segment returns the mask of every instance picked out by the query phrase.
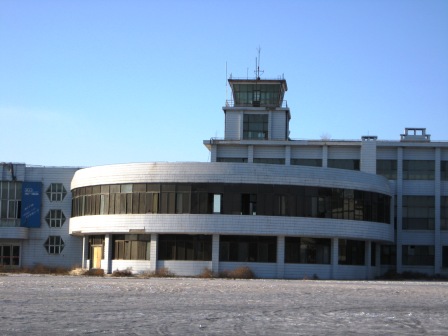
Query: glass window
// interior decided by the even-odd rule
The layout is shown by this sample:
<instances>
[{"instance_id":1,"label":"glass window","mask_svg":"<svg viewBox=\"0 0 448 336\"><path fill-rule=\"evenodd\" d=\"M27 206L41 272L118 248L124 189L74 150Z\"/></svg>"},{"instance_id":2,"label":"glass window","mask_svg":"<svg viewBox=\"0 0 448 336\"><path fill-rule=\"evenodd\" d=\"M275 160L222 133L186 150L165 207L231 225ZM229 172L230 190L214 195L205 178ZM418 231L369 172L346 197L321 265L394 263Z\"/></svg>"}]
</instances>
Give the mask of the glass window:
<instances>
[{"instance_id":1,"label":"glass window","mask_svg":"<svg viewBox=\"0 0 448 336\"><path fill-rule=\"evenodd\" d=\"M384 265L396 265L396 245L382 245L381 248L381 264Z\"/></svg>"},{"instance_id":2,"label":"glass window","mask_svg":"<svg viewBox=\"0 0 448 336\"><path fill-rule=\"evenodd\" d=\"M247 158L234 158L218 157L217 160L217 162L223 162L240 163L246 163L248 162Z\"/></svg>"},{"instance_id":3,"label":"glass window","mask_svg":"<svg viewBox=\"0 0 448 336\"><path fill-rule=\"evenodd\" d=\"M434 266L434 246L426 245L402 245L402 261L403 265L411 265L430 266Z\"/></svg>"},{"instance_id":4,"label":"glass window","mask_svg":"<svg viewBox=\"0 0 448 336\"><path fill-rule=\"evenodd\" d=\"M222 235L220 238L220 261L247 262L268 262L272 263L276 262L276 258L277 238L268 236L228 236Z\"/></svg>"},{"instance_id":5,"label":"glass window","mask_svg":"<svg viewBox=\"0 0 448 336\"><path fill-rule=\"evenodd\" d=\"M114 249L112 258L116 260L150 260L150 251L151 235L112 235L112 242Z\"/></svg>"},{"instance_id":6,"label":"glass window","mask_svg":"<svg viewBox=\"0 0 448 336\"><path fill-rule=\"evenodd\" d=\"M244 114L243 127L243 139L250 139L263 140L268 139L268 114Z\"/></svg>"},{"instance_id":7,"label":"glass window","mask_svg":"<svg viewBox=\"0 0 448 336\"><path fill-rule=\"evenodd\" d=\"M390 180L396 180L397 178L397 160L377 160L377 174L385 177Z\"/></svg>"},{"instance_id":8,"label":"glass window","mask_svg":"<svg viewBox=\"0 0 448 336\"><path fill-rule=\"evenodd\" d=\"M66 218L62 210L54 209L53 209L49 211L46 217L46 221L49 226L50 227L54 227L54 228L58 227L62 227L62 226L65 222Z\"/></svg>"},{"instance_id":9,"label":"glass window","mask_svg":"<svg viewBox=\"0 0 448 336\"><path fill-rule=\"evenodd\" d=\"M186 235L180 234L178 235L159 235L158 250L159 260L196 260L211 261L212 241L212 235Z\"/></svg>"},{"instance_id":10,"label":"glass window","mask_svg":"<svg viewBox=\"0 0 448 336\"><path fill-rule=\"evenodd\" d=\"M321 264L331 264L331 239L313 238L287 237L285 239L285 263Z\"/></svg>"},{"instance_id":11,"label":"glass window","mask_svg":"<svg viewBox=\"0 0 448 336\"><path fill-rule=\"evenodd\" d=\"M435 170L435 161L431 160L403 160L403 180L434 180Z\"/></svg>"},{"instance_id":12,"label":"glass window","mask_svg":"<svg viewBox=\"0 0 448 336\"><path fill-rule=\"evenodd\" d=\"M448 161L441 161L441 180L444 181L448 181Z\"/></svg>"},{"instance_id":13,"label":"glass window","mask_svg":"<svg viewBox=\"0 0 448 336\"><path fill-rule=\"evenodd\" d=\"M353 240L339 239L339 265L365 265L365 242L363 241Z\"/></svg>"},{"instance_id":14,"label":"glass window","mask_svg":"<svg viewBox=\"0 0 448 336\"><path fill-rule=\"evenodd\" d=\"M441 199L441 206L440 210L441 216L440 227L441 225L441 230L448 230L448 196L442 196Z\"/></svg>"},{"instance_id":15,"label":"glass window","mask_svg":"<svg viewBox=\"0 0 448 336\"><path fill-rule=\"evenodd\" d=\"M331 168L343 169L352 170L360 170L360 160L356 159L328 159L328 167Z\"/></svg>"},{"instance_id":16,"label":"glass window","mask_svg":"<svg viewBox=\"0 0 448 336\"><path fill-rule=\"evenodd\" d=\"M0 245L0 266L19 266L20 262L20 246L16 245L6 244L2 244L4 245Z\"/></svg>"},{"instance_id":17,"label":"glass window","mask_svg":"<svg viewBox=\"0 0 448 336\"><path fill-rule=\"evenodd\" d=\"M67 193L66 189L65 188L62 183L53 183L47 188L46 193L48 197L51 202L56 201L62 201L65 197Z\"/></svg>"},{"instance_id":18,"label":"glass window","mask_svg":"<svg viewBox=\"0 0 448 336\"><path fill-rule=\"evenodd\" d=\"M64 243L63 239L59 236L49 236L44 244L45 249L46 249L49 254L60 254L64 248Z\"/></svg>"},{"instance_id":19,"label":"glass window","mask_svg":"<svg viewBox=\"0 0 448 336\"><path fill-rule=\"evenodd\" d=\"M221 194L213 194L213 213L217 214L221 213L222 209L222 204L221 200L222 196Z\"/></svg>"},{"instance_id":20,"label":"glass window","mask_svg":"<svg viewBox=\"0 0 448 336\"><path fill-rule=\"evenodd\" d=\"M403 230L434 230L435 220L435 196L403 196L403 204L402 209L403 213L402 217L402 224Z\"/></svg>"},{"instance_id":21,"label":"glass window","mask_svg":"<svg viewBox=\"0 0 448 336\"><path fill-rule=\"evenodd\" d=\"M253 161L255 163L272 164L280 164L284 165L285 163L285 159L283 158L254 158Z\"/></svg>"},{"instance_id":22,"label":"glass window","mask_svg":"<svg viewBox=\"0 0 448 336\"><path fill-rule=\"evenodd\" d=\"M322 159L291 159L291 165L298 165L307 166L322 167Z\"/></svg>"}]
</instances>

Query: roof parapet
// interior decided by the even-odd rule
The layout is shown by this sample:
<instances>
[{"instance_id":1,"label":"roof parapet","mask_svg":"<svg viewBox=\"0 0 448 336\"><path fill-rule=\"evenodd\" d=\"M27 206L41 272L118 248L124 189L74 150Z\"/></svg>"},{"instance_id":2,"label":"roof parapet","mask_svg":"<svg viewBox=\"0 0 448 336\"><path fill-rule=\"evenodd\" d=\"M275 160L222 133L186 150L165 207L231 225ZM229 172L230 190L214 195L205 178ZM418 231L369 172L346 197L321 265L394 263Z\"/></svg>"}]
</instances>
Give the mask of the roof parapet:
<instances>
[{"instance_id":1,"label":"roof parapet","mask_svg":"<svg viewBox=\"0 0 448 336\"><path fill-rule=\"evenodd\" d=\"M400 135L400 141L403 142L430 142L430 135L426 133L426 128L405 128L405 133Z\"/></svg>"}]
</instances>

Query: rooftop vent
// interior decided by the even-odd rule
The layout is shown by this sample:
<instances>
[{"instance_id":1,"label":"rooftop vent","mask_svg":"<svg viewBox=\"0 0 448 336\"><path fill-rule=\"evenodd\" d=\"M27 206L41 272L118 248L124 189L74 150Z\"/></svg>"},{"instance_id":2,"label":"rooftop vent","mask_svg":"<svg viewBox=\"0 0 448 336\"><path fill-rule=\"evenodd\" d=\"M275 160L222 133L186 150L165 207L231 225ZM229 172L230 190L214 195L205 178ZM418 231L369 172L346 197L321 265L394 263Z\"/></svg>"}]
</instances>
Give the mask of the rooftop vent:
<instances>
[{"instance_id":1,"label":"rooftop vent","mask_svg":"<svg viewBox=\"0 0 448 336\"><path fill-rule=\"evenodd\" d=\"M400 135L401 137L400 141L405 142L430 142L430 135L426 133L426 128L405 128L405 133Z\"/></svg>"}]
</instances>

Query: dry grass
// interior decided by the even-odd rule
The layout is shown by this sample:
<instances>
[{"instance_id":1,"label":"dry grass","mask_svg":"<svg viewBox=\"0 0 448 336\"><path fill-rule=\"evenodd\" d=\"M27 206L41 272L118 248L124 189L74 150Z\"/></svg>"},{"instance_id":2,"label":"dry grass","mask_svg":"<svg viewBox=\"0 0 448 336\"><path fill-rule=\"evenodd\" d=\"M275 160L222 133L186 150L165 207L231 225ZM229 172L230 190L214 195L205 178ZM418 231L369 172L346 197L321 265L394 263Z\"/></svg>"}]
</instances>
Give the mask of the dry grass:
<instances>
[{"instance_id":1,"label":"dry grass","mask_svg":"<svg viewBox=\"0 0 448 336\"><path fill-rule=\"evenodd\" d=\"M175 273L170 271L169 269L164 267L165 268L161 268L155 271L151 271L143 272L139 274L139 277L144 278L151 278L156 277L161 278L172 277L176 277L176 275Z\"/></svg>"},{"instance_id":2,"label":"dry grass","mask_svg":"<svg viewBox=\"0 0 448 336\"><path fill-rule=\"evenodd\" d=\"M71 272L68 268L56 266L48 266L40 264L37 264L31 267L1 267L0 270L1 273L18 273L39 274L63 275L67 275Z\"/></svg>"},{"instance_id":3,"label":"dry grass","mask_svg":"<svg viewBox=\"0 0 448 336\"><path fill-rule=\"evenodd\" d=\"M207 279L211 279L216 278L216 275L208 268L206 266L200 274L198 274L199 279L200 278Z\"/></svg>"},{"instance_id":4,"label":"dry grass","mask_svg":"<svg viewBox=\"0 0 448 336\"><path fill-rule=\"evenodd\" d=\"M114 277L131 277L135 275L132 272L132 268L128 268L124 270L118 270L118 269L112 272L114 273L110 274Z\"/></svg>"},{"instance_id":5,"label":"dry grass","mask_svg":"<svg viewBox=\"0 0 448 336\"><path fill-rule=\"evenodd\" d=\"M221 271L218 276L221 278L236 279L253 279L255 278L255 274L253 272L249 267L245 266L241 266L233 270L229 270Z\"/></svg>"}]
</instances>

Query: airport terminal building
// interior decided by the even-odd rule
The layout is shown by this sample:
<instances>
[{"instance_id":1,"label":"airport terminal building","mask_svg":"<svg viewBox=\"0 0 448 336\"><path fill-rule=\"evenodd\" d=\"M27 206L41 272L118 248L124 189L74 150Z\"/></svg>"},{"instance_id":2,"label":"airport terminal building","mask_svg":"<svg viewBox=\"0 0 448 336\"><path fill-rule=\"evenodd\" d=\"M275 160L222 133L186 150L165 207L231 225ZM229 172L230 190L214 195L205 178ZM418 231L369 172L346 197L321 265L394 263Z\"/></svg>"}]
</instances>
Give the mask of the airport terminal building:
<instances>
[{"instance_id":1,"label":"airport terminal building","mask_svg":"<svg viewBox=\"0 0 448 336\"><path fill-rule=\"evenodd\" d=\"M12 163L0 163L0 265L4 267L32 266L37 263L70 267L101 268L110 273L117 269L132 268L133 272L152 271L165 267L179 275L198 275L205 267L217 272L248 265L258 277L298 279L316 276L322 279L372 279L390 270L448 275L448 142L432 140L424 128L408 128L394 140L381 140L374 136L362 136L360 140L292 140L289 136L290 110L284 98L288 83L283 79L230 79L233 99L224 105L225 125L224 138L203 141L211 154L211 162L183 163L146 163L100 166L88 168L44 167Z\"/></svg>"}]
</instances>

